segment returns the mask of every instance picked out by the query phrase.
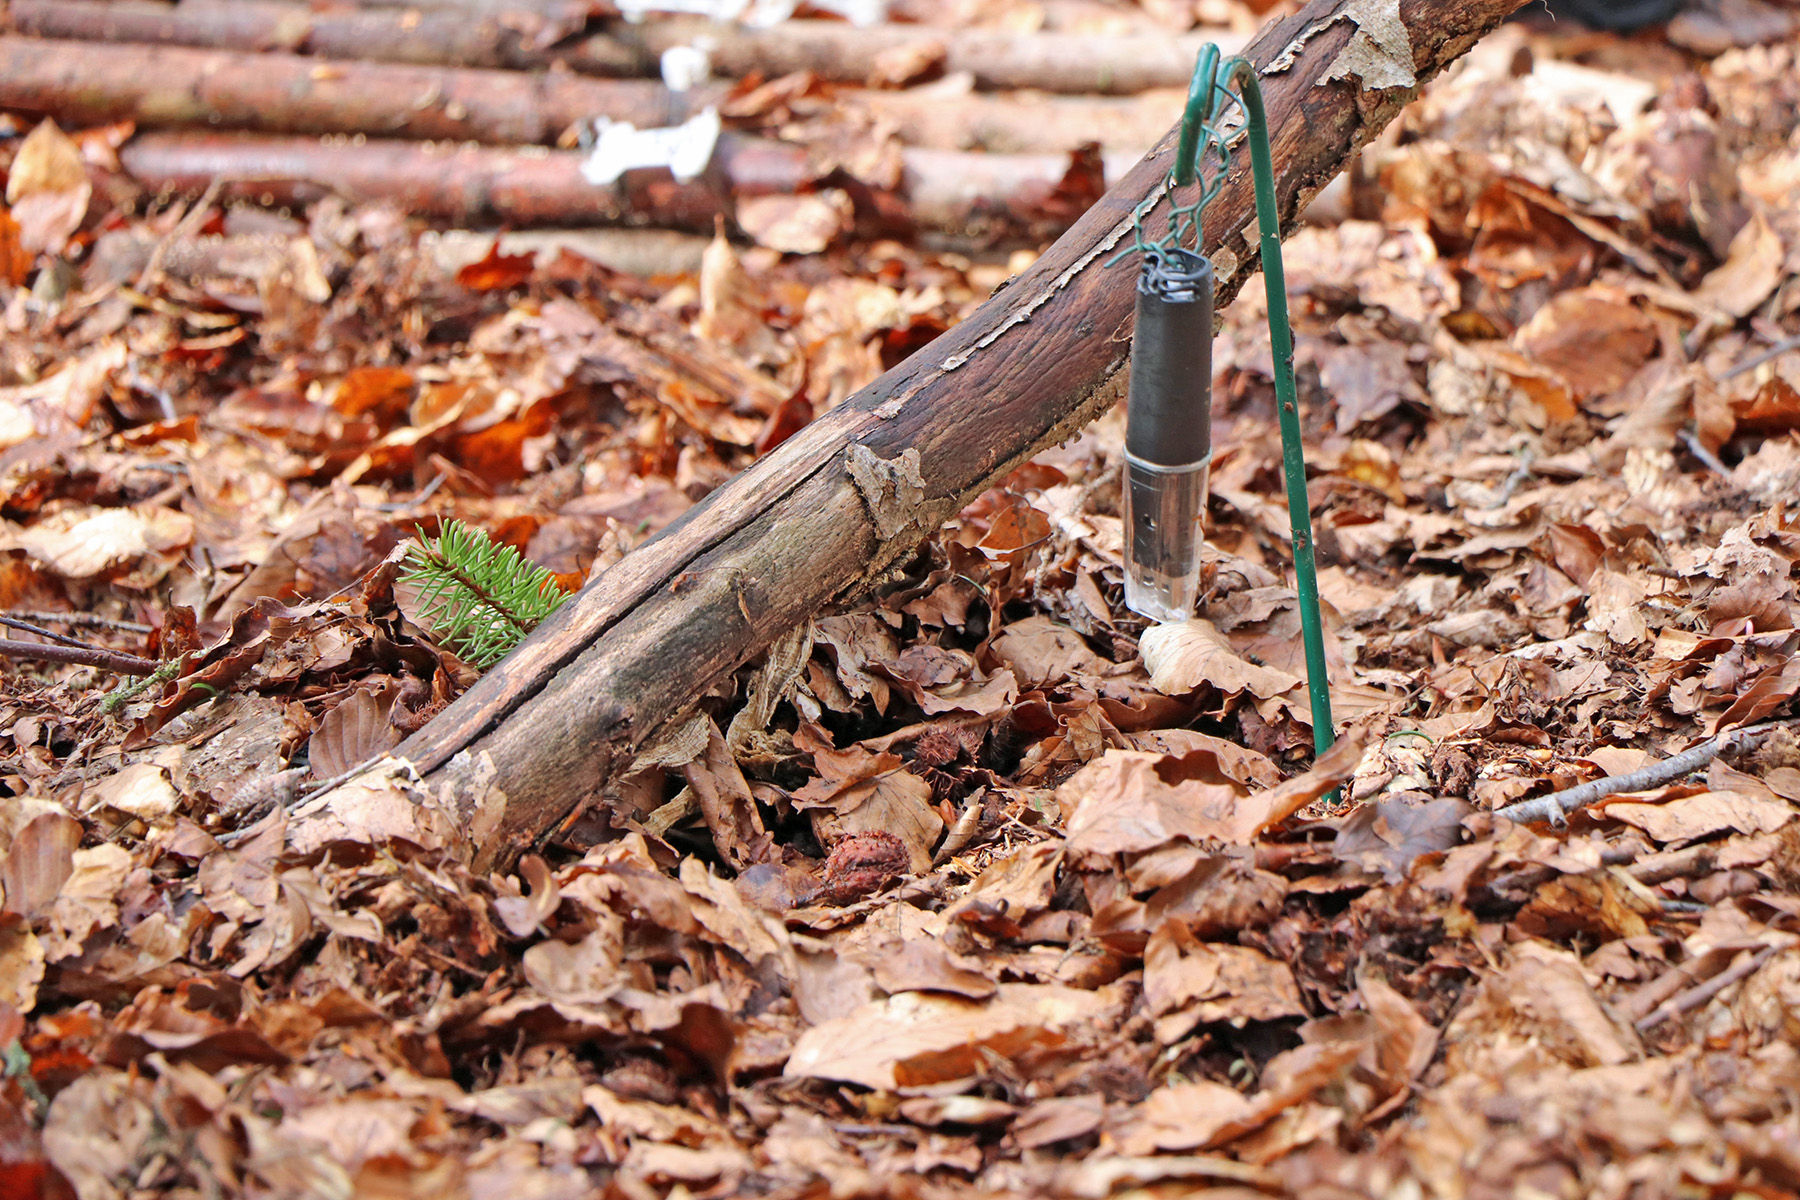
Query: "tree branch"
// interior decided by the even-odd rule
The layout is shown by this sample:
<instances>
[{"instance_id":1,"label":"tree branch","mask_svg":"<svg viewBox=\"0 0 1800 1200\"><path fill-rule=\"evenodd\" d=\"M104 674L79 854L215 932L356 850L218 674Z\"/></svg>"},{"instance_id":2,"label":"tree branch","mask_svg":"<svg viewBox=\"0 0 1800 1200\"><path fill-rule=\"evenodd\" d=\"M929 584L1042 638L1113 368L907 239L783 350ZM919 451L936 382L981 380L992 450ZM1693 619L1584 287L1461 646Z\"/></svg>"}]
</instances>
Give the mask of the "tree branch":
<instances>
[{"instance_id":1,"label":"tree branch","mask_svg":"<svg viewBox=\"0 0 1800 1200\"><path fill-rule=\"evenodd\" d=\"M0 638L0 656L66 664L92 666L126 675L145 675L153 673L159 665L155 660L97 647L19 641Z\"/></svg>"},{"instance_id":2,"label":"tree branch","mask_svg":"<svg viewBox=\"0 0 1800 1200\"><path fill-rule=\"evenodd\" d=\"M1794 721L1778 721L1727 731L1679 754L1622 775L1604 777L1544 796L1512 804L1495 811L1494 815L1520 823L1541 822L1559 823L1570 813L1610 795L1647 790L1672 782L1708 764L1719 755L1753 749L1777 729Z\"/></svg>"}]
</instances>

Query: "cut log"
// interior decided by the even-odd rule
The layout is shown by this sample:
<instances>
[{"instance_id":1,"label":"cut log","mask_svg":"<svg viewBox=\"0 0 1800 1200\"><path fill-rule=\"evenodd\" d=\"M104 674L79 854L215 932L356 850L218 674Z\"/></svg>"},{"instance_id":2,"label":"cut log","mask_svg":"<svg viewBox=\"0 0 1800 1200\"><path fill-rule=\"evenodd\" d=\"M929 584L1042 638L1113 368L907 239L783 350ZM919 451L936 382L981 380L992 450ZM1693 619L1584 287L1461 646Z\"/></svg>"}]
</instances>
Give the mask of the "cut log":
<instances>
[{"instance_id":1,"label":"cut log","mask_svg":"<svg viewBox=\"0 0 1800 1200\"><path fill-rule=\"evenodd\" d=\"M957 327L797 434L590 584L538 631L397 751L481 833L476 868L508 864L626 770L638 748L775 640L884 573L974 496L1030 456L1071 436L1119 397L1131 330L1134 271L1105 264L1130 239L1135 212L1156 228L1164 215L1174 132L1028 270ZM1344 56L1356 27L1338 16L1338 0L1316 0L1298 14L1267 27L1254 43L1274 138L1277 198L1284 224L1417 94L1417 85L1374 90L1362 87L1360 73L1378 67L1364 37ZM1502 20L1522 0L1398 0L1419 80L1433 76ZM1206 214L1202 240L1219 264L1221 303L1241 289L1257 260L1248 155L1238 155L1238 167ZM476 805L491 796L484 779L504 789L504 805L475 825ZM1339 66L1360 64L1349 78L1319 83Z\"/></svg>"},{"instance_id":2,"label":"cut log","mask_svg":"<svg viewBox=\"0 0 1800 1200\"><path fill-rule=\"evenodd\" d=\"M399 9L426 12L445 12L465 16L499 15L514 19L523 16L532 16L568 23L584 22L591 17L611 17L619 15L617 6L607 0L347 0L348 6L377 9Z\"/></svg>"},{"instance_id":3,"label":"cut log","mask_svg":"<svg viewBox=\"0 0 1800 1200\"><path fill-rule=\"evenodd\" d=\"M580 152L448 146L374 140L340 144L311 139L225 134L154 133L137 136L120 150L121 166L147 191L202 192L216 180L225 180L224 196L270 204L301 205L331 192L356 201L390 200L409 212L465 224L544 225L650 224L676 229L711 230L715 215L732 216L737 199L801 191L813 178L803 147L727 134L721 137L708 175L689 183L676 182L665 169L627 171L617 185L597 186L582 177ZM1071 208L1054 203L1071 162L1065 155L1002 155L911 149L903 152L904 204L891 204L870 192L858 226L867 235L898 235L916 226L967 233L977 224L997 235L1028 228L1052 233L1072 222L1086 204Z\"/></svg>"},{"instance_id":4,"label":"cut log","mask_svg":"<svg viewBox=\"0 0 1800 1200\"><path fill-rule=\"evenodd\" d=\"M250 52L279 51L325 57L411 64L538 70L558 61L583 74L625 77L645 72L644 54L601 34L561 38L560 27L550 27L551 42L542 21L494 14L388 9L315 9L302 4L255 0L189 0L176 6L149 0L13 0L9 13L14 32L35 37L83 41L178 45Z\"/></svg>"},{"instance_id":5,"label":"cut log","mask_svg":"<svg viewBox=\"0 0 1800 1200\"><path fill-rule=\"evenodd\" d=\"M243 53L278 52L340 59L501 69L534 69L562 60L579 71L604 75L630 74L645 67L642 53L603 35L586 36L542 48L498 18L389 10L312 10L300 5L253 0L187 2L178 6L134 0L12 0L13 27L21 34L70 41L199 47ZM817 105L843 104L891 121L906 144L939 149L982 149L1003 153L1064 153L1090 142L1138 156L1160 136L1184 89L1161 89L1123 97L964 94L928 87L906 91L845 90ZM620 103L611 85L570 82L561 88L561 109L539 123L547 129L591 113L595 105ZM281 120L286 102L272 111L259 111L257 129L342 132L357 113L326 121L314 111L329 98L309 100L305 126ZM225 83L208 83L210 98L231 112L267 95L267 85L260 81L251 97L221 97ZM471 112L464 136L486 141L509 140L484 135L485 118ZM452 90L489 95L486 75ZM413 116L391 105L382 128ZM120 47L136 57L144 51Z\"/></svg>"},{"instance_id":6,"label":"cut log","mask_svg":"<svg viewBox=\"0 0 1800 1200\"><path fill-rule=\"evenodd\" d=\"M1213 41L1229 54L1244 44L1244 36L1218 29L1179 35L1095 36L1075 33L1041 32L1025 36L1001 30L897 25L862 27L822 20L794 20L766 29L724 25L693 18L671 18L635 25L616 23L609 31L619 43L654 63L669 47L706 45L715 71L738 78L757 71L771 76L805 70L829 80L862 83L877 73L878 59L920 46L942 47L944 71L969 73L979 87L990 89L1030 89L1079 94L1127 94L1160 87L1186 87L1200 46Z\"/></svg>"},{"instance_id":7,"label":"cut log","mask_svg":"<svg viewBox=\"0 0 1800 1200\"><path fill-rule=\"evenodd\" d=\"M944 149L978 149L999 153L1069 152L1091 142L1111 152L1130 152L1133 162L1157 141L1168 125L1169 114L1180 110L1186 90L1162 89L1121 97L1064 96L1021 93L1002 95L952 93L928 87L903 91L856 90L839 93L838 101L847 109L861 109L893 123L898 137L908 145Z\"/></svg>"},{"instance_id":8,"label":"cut log","mask_svg":"<svg viewBox=\"0 0 1800 1200\"><path fill-rule=\"evenodd\" d=\"M810 70L823 79L861 85L877 72L877 59L916 46L942 47L944 71L969 73L978 87L1086 94L1127 94L1160 87L1184 87L1199 46L1210 40L1229 50L1244 43L1243 36L1219 29L1179 35L1044 33L1022 36L1001 30L899 25L865 28L824 20L795 20L765 30L688 18L661 19L639 25L616 21L605 33L580 33L581 25L513 11L501 0L487 8L320 8L273 0L189 0L176 6L141 0L12 0L11 19L16 32L45 38L197 46L244 51L279 50L346 59L532 70L560 62L577 72L608 76L658 75L661 53L676 46L707 45L716 72L733 77Z\"/></svg>"},{"instance_id":9,"label":"cut log","mask_svg":"<svg viewBox=\"0 0 1800 1200\"><path fill-rule=\"evenodd\" d=\"M166 46L113 45L19 37L0 37L0 106L53 114L66 123L96 123L130 119L145 127L210 126L271 132L373 134L424 139L471 140L508 144L552 142L575 122L602 116L646 128L681 118L662 84L644 80L601 80L569 75L326 60L290 54L250 54Z\"/></svg>"}]
</instances>

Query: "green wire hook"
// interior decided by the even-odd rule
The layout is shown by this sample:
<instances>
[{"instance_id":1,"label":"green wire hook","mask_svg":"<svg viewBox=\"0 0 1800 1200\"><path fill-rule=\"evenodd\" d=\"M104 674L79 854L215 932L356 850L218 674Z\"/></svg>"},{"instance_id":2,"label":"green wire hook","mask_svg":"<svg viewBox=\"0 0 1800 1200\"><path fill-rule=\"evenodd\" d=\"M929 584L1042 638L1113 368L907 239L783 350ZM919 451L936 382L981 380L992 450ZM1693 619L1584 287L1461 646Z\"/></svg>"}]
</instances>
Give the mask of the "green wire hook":
<instances>
[{"instance_id":1,"label":"green wire hook","mask_svg":"<svg viewBox=\"0 0 1800 1200\"><path fill-rule=\"evenodd\" d=\"M1217 85L1217 74L1221 53L1216 45L1209 43L1202 48L1190 83L1179 136L1173 172L1173 185L1177 188L1191 186L1197 179L1203 127L1211 122Z\"/></svg>"},{"instance_id":2,"label":"green wire hook","mask_svg":"<svg viewBox=\"0 0 1800 1200\"><path fill-rule=\"evenodd\" d=\"M1335 742L1317 582L1316 563L1293 367L1294 343L1287 302L1280 227L1266 112L1255 65L1239 55L1223 60L1216 44L1201 49L1189 89L1170 178L1171 203L1170 236L1162 242L1146 243L1139 225L1136 250L1153 253L1178 243L1190 222L1198 250L1202 210L1219 192L1231 167L1228 138L1219 128L1228 105L1237 104L1243 110L1249 143L1266 294L1283 460L1315 751L1321 755ZM1192 205L1176 205L1172 192L1199 184L1200 191ZM1217 152L1219 167L1209 182L1202 177L1203 159L1209 151Z\"/></svg>"}]
</instances>

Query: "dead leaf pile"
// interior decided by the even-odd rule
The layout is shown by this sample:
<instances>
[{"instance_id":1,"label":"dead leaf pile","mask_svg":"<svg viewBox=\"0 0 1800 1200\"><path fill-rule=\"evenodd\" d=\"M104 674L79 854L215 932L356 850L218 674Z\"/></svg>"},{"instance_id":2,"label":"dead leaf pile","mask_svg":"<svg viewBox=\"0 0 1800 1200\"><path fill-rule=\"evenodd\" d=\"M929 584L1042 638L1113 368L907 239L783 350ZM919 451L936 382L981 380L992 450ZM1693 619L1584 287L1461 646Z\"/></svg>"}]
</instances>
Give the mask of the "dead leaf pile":
<instances>
[{"instance_id":1,"label":"dead leaf pile","mask_svg":"<svg viewBox=\"0 0 1800 1200\"><path fill-rule=\"evenodd\" d=\"M470 868L515 784L476 762L473 807L456 808L387 754L475 678L410 619L393 552L454 517L580 587L734 474L964 316L1019 264L848 238L859 196L847 182L745 208L749 248L714 239L693 269L629 276L575 253L503 254L498 240L447 270L435 232L396 211L325 198L294 210L180 201L127 208L106 161L130 130L18 126L0 223L0 607L33 627L160 671L135 690L106 668L10 660L0 686L0 1181L7 1196L1021 1196L1574 1197L1787 1196L1800 1190L1800 733L1800 350L1800 174L1794 37L1696 57L1715 26L1623 39L1507 25L1436 83L1355 169L1339 221L1322 210L1287 242L1337 745L1314 759L1264 316L1248 288L1215 343L1215 460L1200 608L1190 621L1150 629L1122 607L1121 414L1001 479L861 601L796 630L628 764L604 795L501 873ZM731 120L805 144L822 181L898 170L893 132L806 76L740 87ZM1775 722L1755 750L1596 801L1553 828L1498 816L1507 805L1653 764L1721 732ZM909 19L1026 29L1054 6L906 3ZM1094 171L1075 170L1035 211L989 215L1012 232L1089 201ZM1163 27L1250 17L1238 4L1143 3ZM932 75L943 55L917 46L877 72L896 84Z\"/></svg>"}]
</instances>

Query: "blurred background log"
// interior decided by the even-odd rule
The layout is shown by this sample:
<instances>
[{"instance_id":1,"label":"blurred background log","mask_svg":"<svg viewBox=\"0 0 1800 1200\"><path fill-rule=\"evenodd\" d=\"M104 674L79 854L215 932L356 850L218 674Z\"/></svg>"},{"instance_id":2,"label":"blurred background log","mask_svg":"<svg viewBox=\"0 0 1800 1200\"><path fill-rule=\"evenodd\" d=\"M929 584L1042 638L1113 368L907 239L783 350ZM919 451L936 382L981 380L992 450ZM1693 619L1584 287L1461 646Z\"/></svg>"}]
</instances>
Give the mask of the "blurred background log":
<instances>
[{"instance_id":1,"label":"blurred background log","mask_svg":"<svg viewBox=\"0 0 1800 1200\"><path fill-rule=\"evenodd\" d=\"M635 24L614 21L599 32L582 32L586 22L551 4L520 8L518 0L498 0L478 8L423 6L323 9L272 0L190 0L175 6L142 0L13 0L9 16L14 31L36 37L295 53L411 64L538 70L559 63L573 71L608 76L657 75L662 54L677 47L703 47L717 72L733 78L810 71L821 79L859 85L888 73L891 59L917 53L939 73L966 73L978 89L1029 89L1078 94L1127 94L1154 88L1184 88L1200 46L1212 40L1231 53L1246 40L1230 30L1209 29L1182 34L1041 32L1027 37L997 29L955 29L903 24L863 27L825 20L793 20L765 30L678 16Z\"/></svg>"}]
</instances>

